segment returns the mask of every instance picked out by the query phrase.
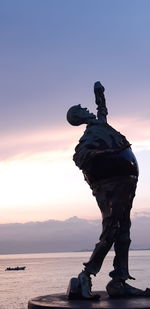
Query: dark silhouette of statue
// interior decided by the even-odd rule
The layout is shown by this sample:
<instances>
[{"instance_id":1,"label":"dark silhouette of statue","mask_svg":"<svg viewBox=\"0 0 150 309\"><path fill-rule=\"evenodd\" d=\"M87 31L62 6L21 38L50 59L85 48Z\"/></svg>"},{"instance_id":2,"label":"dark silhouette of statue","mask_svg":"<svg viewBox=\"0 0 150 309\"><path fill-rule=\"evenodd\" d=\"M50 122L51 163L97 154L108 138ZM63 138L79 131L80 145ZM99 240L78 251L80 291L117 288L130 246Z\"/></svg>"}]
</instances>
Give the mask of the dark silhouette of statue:
<instances>
[{"instance_id":1,"label":"dark silhouette of statue","mask_svg":"<svg viewBox=\"0 0 150 309\"><path fill-rule=\"evenodd\" d=\"M130 213L138 179L138 165L135 157L132 151L130 142L120 133L110 126L107 122L107 111L104 93L105 90L99 81L94 84L95 102L97 105L97 117L86 109L88 108L83 108L79 105L72 106L67 113L67 119L70 124L76 126L83 124L87 125L84 133L75 149L75 153L73 159L76 165L82 170L85 179L92 190L102 214L102 232L99 241L96 245L94 250L88 262L84 263L84 270L79 274L78 278L71 278L68 290L68 294L69 298L97 299L100 296L91 292L91 275L96 276L100 270L104 259L113 244L114 244L115 255L113 263L114 268L109 274L112 279L108 284L106 288L109 295L112 296L137 295L145 294L149 293L149 290L144 291L134 288L125 282L129 279L135 279L129 274L128 263L128 255L130 243L130 228L131 224L130 217Z\"/></svg>"}]
</instances>

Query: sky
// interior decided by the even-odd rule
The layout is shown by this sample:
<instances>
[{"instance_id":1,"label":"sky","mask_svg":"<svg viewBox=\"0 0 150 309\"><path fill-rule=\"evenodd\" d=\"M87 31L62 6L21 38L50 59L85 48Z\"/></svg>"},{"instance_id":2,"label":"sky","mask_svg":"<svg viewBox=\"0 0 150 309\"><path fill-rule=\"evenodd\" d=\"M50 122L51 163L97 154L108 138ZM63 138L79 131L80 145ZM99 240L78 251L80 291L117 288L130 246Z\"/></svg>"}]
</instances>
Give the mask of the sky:
<instances>
[{"instance_id":1,"label":"sky","mask_svg":"<svg viewBox=\"0 0 150 309\"><path fill-rule=\"evenodd\" d=\"M0 223L6 223L36 221L42 221L52 219L63 220L72 216L91 219L99 218L100 213L95 200L88 186L85 182L81 171L77 168L72 160L74 149L85 129L84 125L77 127L71 127L66 120L66 113L70 106L77 104L88 107L92 112L96 112L96 107L94 102L93 85L95 81L100 80L105 87L105 94L109 112L108 119L109 123L126 136L131 143L139 163L140 173L136 197L134 203L132 215L150 215L150 200L149 179L150 167L149 163L150 151L150 109L149 105L150 89L149 85L150 75L150 39L149 35L150 23L150 0L144 0L25 0L0 0L0 66L1 70L0 81L0 206L1 212Z\"/></svg>"}]
</instances>

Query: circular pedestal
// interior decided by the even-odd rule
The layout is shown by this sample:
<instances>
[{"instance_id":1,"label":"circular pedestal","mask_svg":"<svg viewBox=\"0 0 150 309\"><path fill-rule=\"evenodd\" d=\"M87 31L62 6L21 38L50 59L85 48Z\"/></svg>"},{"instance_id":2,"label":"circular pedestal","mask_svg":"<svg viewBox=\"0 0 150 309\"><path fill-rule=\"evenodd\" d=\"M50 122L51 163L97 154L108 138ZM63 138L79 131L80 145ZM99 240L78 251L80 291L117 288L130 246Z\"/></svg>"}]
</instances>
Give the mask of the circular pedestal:
<instances>
[{"instance_id":1,"label":"circular pedestal","mask_svg":"<svg viewBox=\"0 0 150 309\"><path fill-rule=\"evenodd\" d=\"M41 296L33 299L29 301L28 305L28 309L56 309L60 308L69 309L105 309L103 308L112 309L129 309L127 308L135 309L139 309L150 308L150 298L140 297L134 298L136 297L128 298L121 298L115 299L109 298L108 294L106 292L102 291L103 292L96 292L102 295L100 299L95 301L85 300L68 300L66 294L54 294L45 296Z\"/></svg>"}]
</instances>

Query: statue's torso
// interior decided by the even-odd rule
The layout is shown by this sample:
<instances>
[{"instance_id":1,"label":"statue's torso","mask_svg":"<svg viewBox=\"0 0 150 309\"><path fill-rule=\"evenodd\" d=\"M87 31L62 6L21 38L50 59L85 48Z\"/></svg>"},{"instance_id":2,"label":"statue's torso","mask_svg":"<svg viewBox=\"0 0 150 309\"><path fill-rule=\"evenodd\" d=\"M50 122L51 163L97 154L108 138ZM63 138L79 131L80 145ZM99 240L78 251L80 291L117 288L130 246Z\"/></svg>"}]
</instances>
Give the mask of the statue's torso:
<instances>
[{"instance_id":1,"label":"statue's torso","mask_svg":"<svg viewBox=\"0 0 150 309\"><path fill-rule=\"evenodd\" d=\"M133 175L138 176L138 165L135 157L130 147L130 144L123 135L118 132L106 123L101 123L97 122L97 124L88 126L75 149L75 153L73 158L77 166L85 173L95 181L106 178L111 177L118 176Z\"/></svg>"}]
</instances>

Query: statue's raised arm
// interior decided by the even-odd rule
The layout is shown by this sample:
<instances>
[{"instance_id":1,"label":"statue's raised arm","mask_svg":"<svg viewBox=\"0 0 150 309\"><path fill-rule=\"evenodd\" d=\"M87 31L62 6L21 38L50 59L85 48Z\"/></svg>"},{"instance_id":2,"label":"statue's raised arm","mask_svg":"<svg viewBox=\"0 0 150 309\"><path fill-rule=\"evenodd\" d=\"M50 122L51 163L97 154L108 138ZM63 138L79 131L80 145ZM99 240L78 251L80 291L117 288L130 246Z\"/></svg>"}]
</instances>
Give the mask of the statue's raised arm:
<instances>
[{"instance_id":1,"label":"statue's raised arm","mask_svg":"<svg viewBox=\"0 0 150 309\"><path fill-rule=\"evenodd\" d=\"M98 119L102 121L107 122L107 118L106 117L108 113L106 105L106 102L104 94L105 89L101 83L99 82L101 81L97 81L96 83L95 81L94 88L95 98L95 102L98 106L97 108L98 112L97 115Z\"/></svg>"}]
</instances>

